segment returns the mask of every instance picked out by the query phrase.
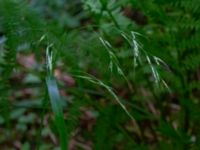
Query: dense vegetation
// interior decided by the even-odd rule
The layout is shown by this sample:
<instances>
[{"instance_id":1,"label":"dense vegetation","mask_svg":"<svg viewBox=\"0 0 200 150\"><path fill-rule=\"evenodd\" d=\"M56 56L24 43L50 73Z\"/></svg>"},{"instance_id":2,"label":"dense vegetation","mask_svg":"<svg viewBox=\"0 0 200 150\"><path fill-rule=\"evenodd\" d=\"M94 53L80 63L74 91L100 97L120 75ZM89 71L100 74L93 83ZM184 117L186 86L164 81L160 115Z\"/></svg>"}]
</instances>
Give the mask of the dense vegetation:
<instances>
[{"instance_id":1,"label":"dense vegetation","mask_svg":"<svg viewBox=\"0 0 200 150\"><path fill-rule=\"evenodd\" d=\"M200 0L54 0L0 0L0 149L11 150L17 149L24 150L34 149L43 150L55 149L84 150L155 150L200 150L200 42Z\"/></svg>"}]
</instances>

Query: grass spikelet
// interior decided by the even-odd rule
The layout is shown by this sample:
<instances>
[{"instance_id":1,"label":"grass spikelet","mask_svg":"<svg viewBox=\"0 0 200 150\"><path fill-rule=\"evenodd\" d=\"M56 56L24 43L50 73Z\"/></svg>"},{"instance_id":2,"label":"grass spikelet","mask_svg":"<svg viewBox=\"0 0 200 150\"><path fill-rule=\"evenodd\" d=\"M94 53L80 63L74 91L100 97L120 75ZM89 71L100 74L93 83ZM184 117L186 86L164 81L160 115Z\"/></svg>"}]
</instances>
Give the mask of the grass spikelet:
<instances>
[{"instance_id":1,"label":"grass spikelet","mask_svg":"<svg viewBox=\"0 0 200 150\"><path fill-rule=\"evenodd\" d=\"M108 53L110 58L110 62L109 67L111 72L113 71L113 67L116 67L117 69L118 74L122 76L125 80L127 82L128 86L131 91L132 92L133 92L133 88L131 84L128 80L120 66L120 64L116 55L114 54L112 45L107 41L105 40L101 37L99 38L102 43L106 49Z\"/></svg>"},{"instance_id":2,"label":"grass spikelet","mask_svg":"<svg viewBox=\"0 0 200 150\"><path fill-rule=\"evenodd\" d=\"M157 86L160 81L160 77L157 71L153 65L151 61L151 60L147 54L146 57L148 63L150 67L154 78Z\"/></svg>"},{"instance_id":3,"label":"grass spikelet","mask_svg":"<svg viewBox=\"0 0 200 150\"><path fill-rule=\"evenodd\" d=\"M140 35L139 33L132 31L131 32L131 36L130 36L125 33L121 31L121 34L124 39L128 42L131 47L133 55L133 61L134 73L135 75L135 70L138 65L138 63L141 63L140 53L141 53L140 51L141 45L137 42L136 37L136 35Z\"/></svg>"},{"instance_id":4,"label":"grass spikelet","mask_svg":"<svg viewBox=\"0 0 200 150\"><path fill-rule=\"evenodd\" d=\"M131 119L133 123L136 127L136 130L139 136L141 136L141 132L139 127L135 119L127 109L125 105L123 104L115 93L110 86L106 85L105 83L93 76L89 74L85 74L87 75L76 75L75 77L79 78L84 79L92 83L100 86L106 89L110 94L116 101L121 107L125 112L130 119Z\"/></svg>"},{"instance_id":5,"label":"grass spikelet","mask_svg":"<svg viewBox=\"0 0 200 150\"><path fill-rule=\"evenodd\" d=\"M166 70L171 72L170 68L169 67L162 59L158 57L147 53L147 51L145 51L139 43L136 38L136 35L143 36L137 32L131 31L131 36L121 31L121 34L124 39L128 42L132 49L133 53L133 58L134 72L135 74L135 68L137 67L138 63L142 64L143 62L147 62L151 70L152 74L153 75L156 86L159 86L161 82L167 90L170 91L171 91L169 87L166 82L162 79L161 78L155 66L161 66L166 69ZM153 63L153 59L154 61L156 63ZM146 59L141 59L144 58Z\"/></svg>"}]
</instances>

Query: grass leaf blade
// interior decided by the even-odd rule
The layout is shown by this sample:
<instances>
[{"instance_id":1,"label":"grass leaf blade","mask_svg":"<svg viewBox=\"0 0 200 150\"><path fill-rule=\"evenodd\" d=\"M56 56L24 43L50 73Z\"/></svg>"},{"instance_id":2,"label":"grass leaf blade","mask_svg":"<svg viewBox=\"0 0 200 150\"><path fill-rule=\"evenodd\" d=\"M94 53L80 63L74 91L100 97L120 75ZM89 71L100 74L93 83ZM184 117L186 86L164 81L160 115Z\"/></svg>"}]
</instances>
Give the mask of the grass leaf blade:
<instances>
[{"instance_id":1,"label":"grass leaf blade","mask_svg":"<svg viewBox=\"0 0 200 150\"><path fill-rule=\"evenodd\" d=\"M60 95L58 89L57 82L56 84L56 80L53 76L49 76L46 78L46 82L48 90L50 100L53 112L55 116L55 123L57 127L59 133L61 145L61 149L64 150L68 149L67 148L67 141L65 124L63 112L62 107Z\"/></svg>"}]
</instances>

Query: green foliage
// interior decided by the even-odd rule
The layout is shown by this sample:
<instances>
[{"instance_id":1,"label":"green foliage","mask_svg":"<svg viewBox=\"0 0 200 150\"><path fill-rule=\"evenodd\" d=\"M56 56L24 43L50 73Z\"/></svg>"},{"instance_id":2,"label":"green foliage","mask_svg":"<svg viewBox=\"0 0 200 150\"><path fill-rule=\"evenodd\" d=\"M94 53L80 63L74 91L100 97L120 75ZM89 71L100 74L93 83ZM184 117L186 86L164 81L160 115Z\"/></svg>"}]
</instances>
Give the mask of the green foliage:
<instances>
[{"instance_id":1,"label":"green foliage","mask_svg":"<svg viewBox=\"0 0 200 150\"><path fill-rule=\"evenodd\" d=\"M158 149L162 150L169 149L185 149L198 150L200 143L199 112L200 82L200 42L200 5L199 0L110 0L59 0L55 1L37 0L26 1L22 0L0 0L0 126L0 149L60 149L87 149L108 150L112 149L123 150L135 149L140 150ZM53 57L49 52L46 59L46 52L50 48L53 52Z\"/></svg>"}]
</instances>

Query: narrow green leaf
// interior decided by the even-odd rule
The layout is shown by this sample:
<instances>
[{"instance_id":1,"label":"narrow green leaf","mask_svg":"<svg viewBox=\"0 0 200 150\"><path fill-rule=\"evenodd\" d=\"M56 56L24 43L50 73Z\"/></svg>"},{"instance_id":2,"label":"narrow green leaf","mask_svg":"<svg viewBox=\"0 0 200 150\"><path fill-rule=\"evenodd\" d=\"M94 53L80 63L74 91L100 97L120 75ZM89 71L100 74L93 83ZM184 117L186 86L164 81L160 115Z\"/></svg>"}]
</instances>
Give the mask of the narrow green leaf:
<instances>
[{"instance_id":1,"label":"narrow green leaf","mask_svg":"<svg viewBox=\"0 0 200 150\"><path fill-rule=\"evenodd\" d=\"M68 149L67 148L67 143L66 130L64 118L62 107L60 95L58 89L57 82L56 84L56 79L52 76L47 76L46 81L47 86L49 95L52 108L53 111L55 116L55 123L57 127L59 133L61 145L61 149L64 150Z\"/></svg>"}]
</instances>

